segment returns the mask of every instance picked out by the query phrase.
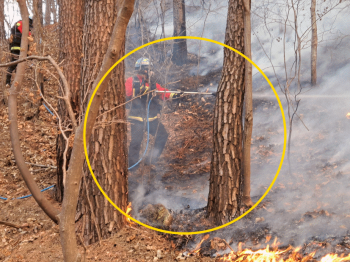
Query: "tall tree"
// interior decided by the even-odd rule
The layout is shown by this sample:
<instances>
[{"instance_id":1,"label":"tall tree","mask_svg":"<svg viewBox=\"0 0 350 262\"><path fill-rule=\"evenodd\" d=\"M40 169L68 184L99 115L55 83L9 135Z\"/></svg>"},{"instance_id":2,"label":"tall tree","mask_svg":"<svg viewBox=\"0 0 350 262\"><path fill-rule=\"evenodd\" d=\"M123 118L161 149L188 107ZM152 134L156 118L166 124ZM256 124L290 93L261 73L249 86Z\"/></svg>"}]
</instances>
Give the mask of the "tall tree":
<instances>
[{"instance_id":1,"label":"tall tree","mask_svg":"<svg viewBox=\"0 0 350 262\"><path fill-rule=\"evenodd\" d=\"M84 149L83 143L84 127L86 127L85 137L89 141L107 86L111 76L106 76L105 81L101 83L99 88L96 92L95 98L91 103L89 118L85 121L77 124L70 102L70 90L67 81L58 64L49 56L44 57L36 56L27 56L28 38L24 36L21 41L21 50L19 59L13 62L4 64L0 64L0 67L7 67L18 63L15 78L9 91L9 99L8 108L10 123L10 133L14 157L22 176L35 200L49 217L60 226L60 236L63 254L65 261L82 261L77 246L75 223L76 207L77 207L79 191L85 157L82 153ZM17 95L21 92L22 82L24 76L26 63L22 63L28 60L48 61L53 65L62 81L65 94L62 98L65 102L68 109L73 129L75 133L73 144L72 155L67 174L67 180L61 212L54 208L40 191L32 176L21 152L17 120ZM120 11L114 25L109 44L98 74L96 78L91 86L91 90L95 90L102 78L108 70L120 57L124 53L125 35L127 25L133 11L134 4L134 0L124 0L119 4ZM23 22L23 35L29 34L29 16L25 0L18 0ZM57 110L51 107L54 112ZM115 153L112 150L107 152Z\"/></svg>"},{"instance_id":2,"label":"tall tree","mask_svg":"<svg viewBox=\"0 0 350 262\"><path fill-rule=\"evenodd\" d=\"M84 0L78 0L73 1L67 0L61 0L59 10L60 14L60 61L62 61L63 72L67 79L71 92L71 103L73 110L78 118L80 111L81 73L82 43L84 14ZM66 147L66 141L61 133L57 138L56 148L57 154L57 170L56 199L61 202L63 199L63 170L64 154ZM58 106L58 112L63 122L70 120L65 105L63 101L59 99ZM67 158L69 161L71 150L69 147L67 154ZM68 160L65 168L68 169Z\"/></svg>"},{"instance_id":3,"label":"tall tree","mask_svg":"<svg viewBox=\"0 0 350 262\"><path fill-rule=\"evenodd\" d=\"M5 20L4 9L5 5L4 4L5 0L0 0L0 38L1 44L5 41L6 37L5 24Z\"/></svg>"},{"instance_id":4,"label":"tall tree","mask_svg":"<svg viewBox=\"0 0 350 262\"><path fill-rule=\"evenodd\" d=\"M36 44L36 49L41 56L42 54L43 26L43 15L42 0L33 0L34 24L33 30L32 31L35 37L34 36L34 40Z\"/></svg>"},{"instance_id":5,"label":"tall tree","mask_svg":"<svg viewBox=\"0 0 350 262\"><path fill-rule=\"evenodd\" d=\"M53 15L53 23L57 23L57 13L56 2L57 1L53 0L51 2L51 12Z\"/></svg>"},{"instance_id":6,"label":"tall tree","mask_svg":"<svg viewBox=\"0 0 350 262\"><path fill-rule=\"evenodd\" d=\"M5 0L0 0L0 63L1 63L5 62L6 56L4 52L5 48L7 49L6 33L5 28L5 20L4 9L5 5L4 4ZM7 103L7 99L5 95L5 78L6 80L5 74L6 74L3 70L1 71L0 72L0 79L1 77L0 85L0 89L2 94L0 95L1 99L0 102Z\"/></svg>"},{"instance_id":7,"label":"tall tree","mask_svg":"<svg viewBox=\"0 0 350 262\"><path fill-rule=\"evenodd\" d=\"M173 0L173 16L174 32L174 36L186 36L186 26L185 5L185 1L183 0ZM178 40L174 40L172 61L176 63L177 65L181 65L187 61L187 44L186 39L176 39Z\"/></svg>"},{"instance_id":8,"label":"tall tree","mask_svg":"<svg viewBox=\"0 0 350 262\"><path fill-rule=\"evenodd\" d=\"M310 7L311 15L311 25L312 29L311 44L311 84L316 86L317 80L317 33L316 12L316 0L311 0L311 9Z\"/></svg>"},{"instance_id":9,"label":"tall tree","mask_svg":"<svg viewBox=\"0 0 350 262\"><path fill-rule=\"evenodd\" d=\"M34 0L33 3L34 15L35 13L34 17L34 21L36 19L40 20L33 23L35 24L35 25L39 23L42 27L43 25L43 9L42 4L43 4L42 0Z\"/></svg>"},{"instance_id":10,"label":"tall tree","mask_svg":"<svg viewBox=\"0 0 350 262\"><path fill-rule=\"evenodd\" d=\"M253 125L253 115L252 82L252 64L247 60L245 60L245 73L244 77L245 89L245 108L244 125L243 158L243 172L244 172L242 184L243 184L242 195L242 203L247 207L251 207L253 204L251 200L250 193L250 189L251 165L250 167L251 159L251 141ZM248 58L252 59L251 52L251 0L243 0L244 8L244 53Z\"/></svg>"},{"instance_id":11,"label":"tall tree","mask_svg":"<svg viewBox=\"0 0 350 262\"><path fill-rule=\"evenodd\" d=\"M89 159L94 173L102 188L117 205L125 211L127 204L127 166L126 125L125 108L122 106L111 112L107 113L107 111L125 102L124 69L124 63L120 63L111 73L111 77L109 81L105 96L98 112L103 115L97 119L96 126L91 135L89 150ZM83 73L82 77L83 85L81 104L85 109L87 102L86 94L90 92L92 84L99 72L96 68L100 68L110 40L114 22L116 21L122 0L85 0L85 11L83 43ZM124 223L124 218L103 196L92 179L90 172L85 165L78 206L78 216L82 215L81 224L85 243L91 243L106 238L119 229ZM124 47L119 54L119 58L124 55Z\"/></svg>"},{"instance_id":12,"label":"tall tree","mask_svg":"<svg viewBox=\"0 0 350 262\"><path fill-rule=\"evenodd\" d=\"M45 0L45 25L49 25L51 21L51 5L52 0Z\"/></svg>"},{"instance_id":13,"label":"tall tree","mask_svg":"<svg viewBox=\"0 0 350 262\"><path fill-rule=\"evenodd\" d=\"M243 140L242 127L242 118L244 91L244 77L245 59L229 49L224 49L224 63L222 75L217 94L216 103L214 111L213 146L208 203L208 211L209 217L213 219L216 224L221 224L230 221L240 213L241 192L240 188L242 172L242 144ZM229 0L227 23L225 38L225 44L230 46L243 53L244 51L244 29L243 6L241 0Z\"/></svg>"}]
</instances>

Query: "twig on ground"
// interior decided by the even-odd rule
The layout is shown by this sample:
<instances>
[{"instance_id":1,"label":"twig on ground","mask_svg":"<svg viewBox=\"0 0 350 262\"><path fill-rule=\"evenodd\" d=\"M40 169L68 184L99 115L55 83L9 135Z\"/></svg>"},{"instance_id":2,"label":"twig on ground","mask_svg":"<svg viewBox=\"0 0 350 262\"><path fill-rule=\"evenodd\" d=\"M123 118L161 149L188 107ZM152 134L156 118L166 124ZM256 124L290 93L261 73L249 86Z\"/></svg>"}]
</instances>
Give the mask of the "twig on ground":
<instances>
[{"instance_id":1,"label":"twig on ground","mask_svg":"<svg viewBox=\"0 0 350 262\"><path fill-rule=\"evenodd\" d=\"M46 168L50 168L54 169L58 167L56 166L46 165L36 164L28 162L25 162L26 164L39 167ZM11 161L15 162L17 161L13 160Z\"/></svg>"},{"instance_id":2,"label":"twig on ground","mask_svg":"<svg viewBox=\"0 0 350 262\"><path fill-rule=\"evenodd\" d=\"M234 251L233 248L229 245L225 239L223 239L224 243L228 246L227 247L231 249L231 251L235 252Z\"/></svg>"},{"instance_id":3,"label":"twig on ground","mask_svg":"<svg viewBox=\"0 0 350 262\"><path fill-rule=\"evenodd\" d=\"M22 227L20 226L9 222L1 221L0 219L0 224L1 224L11 227L17 228L18 229Z\"/></svg>"}]
</instances>

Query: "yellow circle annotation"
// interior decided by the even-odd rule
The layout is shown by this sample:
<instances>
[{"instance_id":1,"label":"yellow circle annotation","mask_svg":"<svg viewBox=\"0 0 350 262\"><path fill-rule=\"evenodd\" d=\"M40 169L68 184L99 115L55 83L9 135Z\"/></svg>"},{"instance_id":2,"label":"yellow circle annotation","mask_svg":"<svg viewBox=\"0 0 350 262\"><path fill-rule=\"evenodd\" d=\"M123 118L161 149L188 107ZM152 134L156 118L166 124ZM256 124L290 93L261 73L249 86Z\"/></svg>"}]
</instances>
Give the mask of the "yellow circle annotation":
<instances>
[{"instance_id":1,"label":"yellow circle annotation","mask_svg":"<svg viewBox=\"0 0 350 262\"><path fill-rule=\"evenodd\" d=\"M264 199L271 189L275 182L283 165L283 161L285 156L287 140L287 134L286 121L282 105L278 95L276 91L271 82L261 69L250 59L246 56L240 52L229 46L220 42L210 39L201 37L187 36L180 36L178 37L170 37L157 40L147 43L133 50L118 60L106 73L99 82L94 91L89 102L86 110L86 114L84 120L83 137L84 151L88 167L95 182L97 186L106 199L120 212L125 216L134 222L145 227L159 232L171 234L184 235L190 235L201 234L211 232L216 230L221 229L239 220L245 216L258 206L259 203ZM229 49L240 55L250 62L262 75L266 80L270 86L275 95L279 105L281 112L283 122L284 134L284 139L283 150L280 162L275 176L270 185L262 196L251 208L241 215L235 219L227 223L217 227L201 231L187 232L178 232L159 229L143 223L135 219L127 214L116 205L108 196L101 187L96 178L93 172L88 156L86 141L86 125L91 104L95 95L99 88L101 84L107 76L119 63L132 54L141 49L150 45L161 42L176 39L189 39L206 41L220 45Z\"/></svg>"}]
</instances>

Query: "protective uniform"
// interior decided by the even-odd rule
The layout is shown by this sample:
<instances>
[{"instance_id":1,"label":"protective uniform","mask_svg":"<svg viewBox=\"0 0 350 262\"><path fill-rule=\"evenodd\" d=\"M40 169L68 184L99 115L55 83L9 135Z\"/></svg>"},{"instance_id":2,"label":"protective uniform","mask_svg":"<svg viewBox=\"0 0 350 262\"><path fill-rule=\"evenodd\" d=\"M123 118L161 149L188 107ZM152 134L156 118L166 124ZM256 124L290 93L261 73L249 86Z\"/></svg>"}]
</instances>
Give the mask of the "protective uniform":
<instances>
[{"instance_id":1,"label":"protective uniform","mask_svg":"<svg viewBox=\"0 0 350 262\"><path fill-rule=\"evenodd\" d=\"M20 55L20 49L22 34L22 21L19 21L15 23L15 24L11 29L11 34L9 44L10 42L9 48L10 46L11 58L11 62L17 60L19 55ZM16 69L17 65L17 64L9 67L7 71L6 84L10 85L12 72ZM31 17L29 19L29 28L32 29L33 21ZM31 32L29 32L29 36L31 36ZM29 45L28 48L29 50Z\"/></svg>"},{"instance_id":2,"label":"protective uniform","mask_svg":"<svg viewBox=\"0 0 350 262\"><path fill-rule=\"evenodd\" d=\"M129 107L130 108L128 119L131 123L131 142L129 148L129 167L133 166L140 158L140 149L143 138L144 126L144 121L147 121L147 95L144 95L131 101ZM150 104L148 122L149 120L149 133L154 136L157 131L156 138L152 152L148 155L146 161L149 162L151 158L153 163L157 161L165 146L168 136L168 134L164 126L160 121L159 116L162 107L159 100L167 100L177 96L177 94L171 93L158 93L160 94L153 98ZM168 89L161 87L158 83L150 85L145 78L138 74L137 76L128 78L125 83L126 93L126 100L128 101L136 97L147 93L148 91L156 89L160 91L168 91ZM135 67L136 71L140 71L144 65L150 65L148 58L140 58L136 63Z\"/></svg>"}]
</instances>

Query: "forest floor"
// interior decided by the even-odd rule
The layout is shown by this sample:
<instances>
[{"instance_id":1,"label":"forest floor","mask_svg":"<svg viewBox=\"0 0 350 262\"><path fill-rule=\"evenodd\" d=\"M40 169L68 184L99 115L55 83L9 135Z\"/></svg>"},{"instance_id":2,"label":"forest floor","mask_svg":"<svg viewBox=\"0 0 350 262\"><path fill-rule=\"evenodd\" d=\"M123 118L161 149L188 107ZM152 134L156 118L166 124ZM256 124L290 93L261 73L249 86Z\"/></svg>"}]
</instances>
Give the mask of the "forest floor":
<instances>
[{"instance_id":1,"label":"forest floor","mask_svg":"<svg viewBox=\"0 0 350 262\"><path fill-rule=\"evenodd\" d=\"M174 231L195 231L213 227L210 222L196 215L205 206L207 201L211 155L213 112L215 98L211 96L187 96L180 101L166 102L162 115L162 121L169 134L168 140L164 151L158 162L151 166L143 166L137 171L129 172L130 200L133 206L132 217L139 218L139 210L147 204L162 203L173 212L174 220L170 229ZM258 213L253 212L246 217L245 224L242 229L211 234L208 240L205 235L187 236L167 235L133 224L128 224L120 231L109 239L87 246L86 251L79 241L79 248L86 261L173 261L177 260L198 261L218 261L221 254L229 252L228 244L237 246L238 251L247 242L253 243L255 250L263 248L268 244L274 248L278 245L277 235ZM0 261L63 261L58 228L43 212L32 197L21 199L16 198L30 194L18 170L12 153L9 130L8 108L0 102L0 196L9 200L0 199L0 221L8 223L0 223ZM20 132L22 152L39 187L43 189L56 184L56 151L57 121L40 102L31 74L34 69L30 68L26 76L25 85L18 98L18 123ZM171 67L168 82L177 82L167 88L172 90L195 91L204 91L218 85L221 74L221 70L214 70L204 76L196 76L189 73L196 65L197 57L190 55L188 67ZM305 243L300 253L289 250L284 254L291 255L295 261L301 261L302 256L313 262L313 257L307 256L315 250L326 250L322 253L350 254L350 233L334 242L313 240ZM265 136L255 136L252 140L252 172L257 172L260 164L277 165L281 151ZM329 176L330 180L337 176L343 176L335 168L343 163L330 163L326 162L316 170L315 185L321 188L325 182L323 178ZM292 226L301 226L304 221L320 217L328 220L332 215L322 206L316 211L304 212ZM52 106L57 109L56 95L58 87L53 77L47 73L48 81L44 82L45 95ZM266 100L254 100L254 109L260 107L267 118L270 110L276 110L276 105ZM274 213L274 208L268 198L255 209ZM55 207L60 208L60 204L54 200L54 188L43 193ZM283 134L283 129L271 129L262 124L258 127L266 130L269 136ZM271 191L270 195L282 191L287 185L279 182ZM322 134L314 138L314 147L324 138ZM296 195L294 205L302 205L302 200ZM311 154L299 156L311 161ZM241 261L244 257L236 253L235 258ZM57 55L57 49L52 48L53 56ZM288 249L289 243L284 243L284 250ZM142 199L137 198L140 191ZM227 244L223 239L230 239Z\"/></svg>"},{"instance_id":2,"label":"forest floor","mask_svg":"<svg viewBox=\"0 0 350 262\"><path fill-rule=\"evenodd\" d=\"M203 217L198 217L195 212L204 207L207 201L207 192L210 166L214 96L187 96L180 102L167 103L164 109L162 118L169 135L165 150L156 165L143 167L136 172L130 172L129 184L132 188L130 195L133 205L140 201L137 197L137 191L142 184L148 190L155 191L157 195L147 194L143 195L142 203L130 214L139 219L138 212L140 207L150 203L164 203L167 208L181 211L173 214L174 220L170 230L175 231L196 231L214 227ZM259 217L253 212L248 215L243 229L232 231L229 243L225 242L228 231L219 234L184 236L162 234L135 224L128 224L120 231L110 238L88 246L86 251L79 241L79 247L86 261L182 261L219 261L221 254L229 252L228 244L249 242L254 243L255 249L264 248L268 244L275 248L279 244L275 234L264 221L264 217ZM13 199L30 194L15 164L11 148L7 107L1 103L0 114L1 135L0 140L0 196L9 200L1 200L0 221L12 224L0 224L0 261L63 261L58 228L43 212L32 197L21 199ZM57 133L56 120L31 94L35 94L35 89L30 79L26 79L26 85L18 100L18 115L22 149L26 162L30 163L34 178L42 189L56 184L55 168L56 162L55 142ZM275 157L281 153L270 146L265 136L253 137L252 151L254 156L251 163L272 163L279 160ZM198 90L198 86L204 88L216 84L220 76L220 70L206 76L198 77L181 74L172 78L182 78L175 89L188 90ZM303 256L314 262L312 257L307 256L314 251L325 247L330 253L327 242L312 241L305 244L301 253L294 252L285 245L282 249L287 250L285 256L293 256L297 262ZM45 90L50 104L57 108L55 98L57 87L49 76L49 81L45 82ZM335 244L340 255L350 253L350 236L343 238L342 246ZM298 223L303 220L321 216L326 217L331 215L326 211L322 210L318 212L307 212ZM55 207L60 208L60 204L54 200L54 190L51 189L43 193ZM273 209L267 200L258 205L257 211L264 209L269 212ZM267 101L259 101L259 105L265 108L273 108L273 104ZM272 190L276 192L283 188L284 184L279 184ZM270 134L281 132L281 130L269 130ZM173 200L163 202L159 200L161 198ZM240 259L237 254L231 260ZM197 245L202 239L203 243Z\"/></svg>"},{"instance_id":3,"label":"forest floor","mask_svg":"<svg viewBox=\"0 0 350 262\"><path fill-rule=\"evenodd\" d=\"M32 197L21 199L14 199L30 194L18 170L12 153L9 130L8 109L2 102L0 108L0 123L1 127L0 148L0 196L9 200L1 199L0 221L11 224L0 223L1 240L0 245L0 261L63 261L58 228L43 212ZM188 190L195 192L201 189L197 186L186 184L190 176L195 176L204 172L208 174L209 169L210 149L212 113L212 104L215 98L210 98L208 103L204 98L197 101L177 103L170 109L165 109L164 118L169 120L163 122L169 131L169 141L160 162L171 168L163 174L163 180L167 182L169 190L178 190L177 186L184 187ZM57 132L57 125L56 120L39 101L34 83L29 77L32 69L28 69L23 90L19 95L18 104L18 120L22 151L36 181L41 189L46 188L56 183L55 169L56 161L55 143ZM131 223L125 227L116 235L99 243L88 246L86 252L86 261L154 261L155 257L167 261L184 260L178 256L189 249L186 245L182 245L183 250L179 249L167 236ZM57 93L57 86L51 77L46 75L49 80L44 83L45 95L52 106L57 109L57 103L54 98ZM54 188L43 193L55 207L60 208L60 204L54 200ZM202 152L201 157L185 158L185 150ZM214 259L197 256L185 258L189 261L210 261ZM200 129L193 129L194 125L198 125L193 119L198 116L203 123ZM187 170L186 166L196 162L196 168ZM206 194L199 194L200 198L206 201ZM187 85L194 79L190 78L185 80ZM176 165L177 161L183 161L180 165ZM84 253L84 248L80 245L81 252ZM174 179L181 181L174 184ZM181 140L173 138L181 136ZM179 141L185 145L178 145ZM181 174L175 177L174 173Z\"/></svg>"}]
</instances>

